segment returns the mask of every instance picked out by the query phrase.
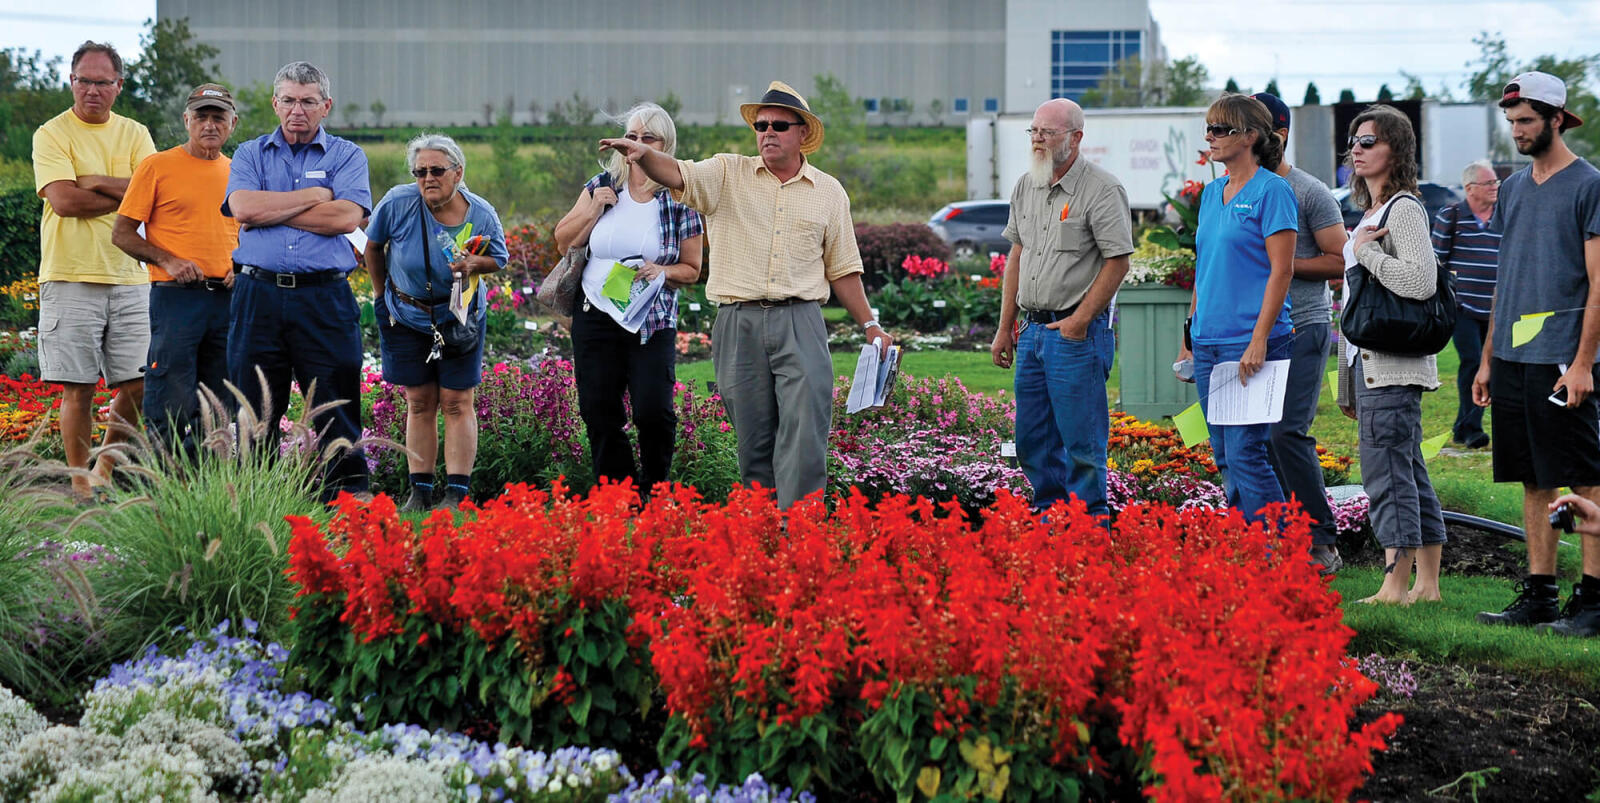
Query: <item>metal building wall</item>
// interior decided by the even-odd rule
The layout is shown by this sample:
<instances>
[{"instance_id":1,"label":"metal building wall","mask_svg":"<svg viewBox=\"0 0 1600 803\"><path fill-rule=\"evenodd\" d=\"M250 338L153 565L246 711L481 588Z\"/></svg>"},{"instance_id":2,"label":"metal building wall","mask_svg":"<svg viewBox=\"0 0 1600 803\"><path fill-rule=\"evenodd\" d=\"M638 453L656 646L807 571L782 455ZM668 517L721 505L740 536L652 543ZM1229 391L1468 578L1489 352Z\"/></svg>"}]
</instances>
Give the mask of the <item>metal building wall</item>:
<instances>
[{"instance_id":1,"label":"metal building wall","mask_svg":"<svg viewBox=\"0 0 1600 803\"><path fill-rule=\"evenodd\" d=\"M366 0L256 0L248 3L157 0L158 18L187 18L197 38L222 50L218 60L225 80L236 85L269 82L280 65L300 58L320 65L332 79L337 121L352 101L363 110L356 120L369 121L368 105L381 99L388 123L438 124L484 122L486 103L500 110L509 97L518 123L528 120L530 102L545 110L577 93L605 110L620 111L635 101L676 93L683 103L682 122L736 122L738 103L760 95L774 77L787 81L804 94L812 93L816 73L832 73L855 96L904 98L916 104L912 119L926 124L930 102L936 98L945 106L943 121L960 125L967 116L951 113L952 98L967 97L976 113L984 97L1004 96L1006 0L795 0L781 4L746 0L545 2L541 0Z\"/></svg>"}]
</instances>

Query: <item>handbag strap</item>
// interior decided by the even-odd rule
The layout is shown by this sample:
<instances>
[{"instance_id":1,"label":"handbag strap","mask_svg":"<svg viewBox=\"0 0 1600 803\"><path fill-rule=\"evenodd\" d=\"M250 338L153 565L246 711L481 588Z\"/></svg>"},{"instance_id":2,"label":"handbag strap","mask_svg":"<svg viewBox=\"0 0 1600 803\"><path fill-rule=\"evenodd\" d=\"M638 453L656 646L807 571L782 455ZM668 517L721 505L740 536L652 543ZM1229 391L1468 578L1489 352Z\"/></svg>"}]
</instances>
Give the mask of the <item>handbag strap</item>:
<instances>
[{"instance_id":1,"label":"handbag strap","mask_svg":"<svg viewBox=\"0 0 1600 803\"><path fill-rule=\"evenodd\" d=\"M436 331L437 325L435 315L431 285L432 270L431 265L431 250L432 246L428 233L426 203L419 200L419 226L421 237L421 246L424 254L425 264L425 292L429 300L428 307L430 318L430 327Z\"/></svg>"}]
</instances>

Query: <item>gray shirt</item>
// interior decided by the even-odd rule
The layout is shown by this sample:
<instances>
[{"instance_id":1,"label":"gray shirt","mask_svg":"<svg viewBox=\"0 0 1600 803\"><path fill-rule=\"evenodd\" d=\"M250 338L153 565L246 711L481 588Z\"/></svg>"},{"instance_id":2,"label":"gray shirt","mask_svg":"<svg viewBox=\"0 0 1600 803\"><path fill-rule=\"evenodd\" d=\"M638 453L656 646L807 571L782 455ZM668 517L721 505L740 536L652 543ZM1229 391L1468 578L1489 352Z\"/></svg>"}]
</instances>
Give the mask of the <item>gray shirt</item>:
<instances>
[{"instance_id":1,"label":"gray shirt","mask_svg":"<svg viewBox=\"0 0 1600 803\"><path fill-rule=\"evenodd\" d=\"M1286 178L1292 188L1298 204L1298 229L1294 254L1295 259L1313 258L1323 253L1316 243L1315 232L1333 225L1342 225L1343 221L1339 206L1328 187L1314 176L1296 167L1292 167ZM1328 324L1331 319L1331 294L1326 280L1301 279L1297 277L1292 279L1289 291L1291 322L1296 328L1313 324Z\"/></svg>"},{"instance_id":2,"label":"gray shirt","mask_svg":"<svg viewBox=\"0 0 1600 803\"><path fill-rule=\"evenodd\" d=\"M1578 345L1589 284L1585 263L1584 244L1589 237L1600 236L1600 170L1580 158L1537 185L1532 179L1530 166L1519 171L1503 182L1489 228L1502 234L1495 301L1493 306L1494 336L1493 351L1496 358L1519 363L1558 364L1570 362ZM1512 348L1512 325L1525 314L1553 312L1538 335L1520 347Z\"/></svg>"},{"instance_id":3,"label":"gray shirt","mask_svg":"<svg viewBox=\"0 0 1600 803\"><path fill-rule=\"evenodd\" d=\"M1063 311L1080 303L1107 259L1128 255L1133 251L1131 218L1125 189L1112 174L1080 155L1058 181L1041 187L1026 173L1019 179L1012 192L1010 216L1003 236L1021 247L1017 301L1021 309L1039 311Z\"/></svg>"}]
</instances>

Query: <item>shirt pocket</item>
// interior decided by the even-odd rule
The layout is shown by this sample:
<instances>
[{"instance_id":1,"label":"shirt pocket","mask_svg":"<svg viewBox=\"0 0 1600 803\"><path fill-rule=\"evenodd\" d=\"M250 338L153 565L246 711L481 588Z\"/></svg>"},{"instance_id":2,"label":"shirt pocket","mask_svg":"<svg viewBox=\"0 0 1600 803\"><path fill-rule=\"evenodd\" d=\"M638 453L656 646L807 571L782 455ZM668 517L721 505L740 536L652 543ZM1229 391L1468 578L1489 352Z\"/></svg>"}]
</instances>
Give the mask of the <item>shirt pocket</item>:
<instances>
[{"instance_id":1,"label":"shirt pocket","mask_svg":"<svg viewBox=\"0 0 1600 803\"><path fill-rule=\"evenodd\" d=\"M1056 228L1055 251L1076 252L1083 250L1089 238L1087 220L1081 217L1071 217L1053 224Z\"/></svg>"},{"instance_id":2,"label":"shirt pocket","mask_svg":"<svg viewBox=\"0 0 1600 803\"><path fill-rule=\"evenodd\" d=\"M805 265L820 261L824 252L823 243L826 230L825 221L797 220L791 223L791 230L786 238L788 242L790 255L796 264Z\"/></svg>"}]
</instances>

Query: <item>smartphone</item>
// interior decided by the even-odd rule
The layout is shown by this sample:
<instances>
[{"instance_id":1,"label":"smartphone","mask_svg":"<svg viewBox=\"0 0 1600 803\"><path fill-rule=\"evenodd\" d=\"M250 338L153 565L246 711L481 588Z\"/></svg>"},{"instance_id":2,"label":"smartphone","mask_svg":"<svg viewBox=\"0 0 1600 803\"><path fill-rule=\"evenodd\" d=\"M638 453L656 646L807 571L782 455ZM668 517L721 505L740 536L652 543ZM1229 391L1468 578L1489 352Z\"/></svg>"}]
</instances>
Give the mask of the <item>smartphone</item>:
<instances>
[{"instance_id":1,"label":"smartphone","mask_svg":"<svg viewBox=\"0 0 1600 803\"><path fill-rule=\"evenodd\" d=\"M1567 388L1562 386L1549 396L1547 400L1556 405L1563 407L1567 407L1568 399Z\"/></svg>"}]
</instances>

